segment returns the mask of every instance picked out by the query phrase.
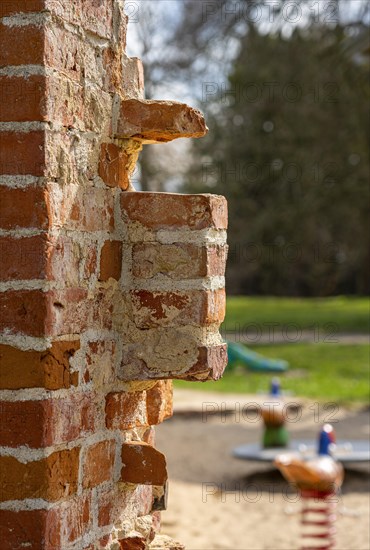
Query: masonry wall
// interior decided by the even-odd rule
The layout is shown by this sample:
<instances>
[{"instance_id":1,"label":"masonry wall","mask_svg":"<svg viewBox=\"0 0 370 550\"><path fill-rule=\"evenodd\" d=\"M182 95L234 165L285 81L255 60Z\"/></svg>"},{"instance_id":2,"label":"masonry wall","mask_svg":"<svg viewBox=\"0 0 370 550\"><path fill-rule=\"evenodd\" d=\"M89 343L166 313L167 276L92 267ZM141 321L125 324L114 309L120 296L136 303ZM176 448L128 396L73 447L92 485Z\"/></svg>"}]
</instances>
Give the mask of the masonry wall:
<instances>
[{"instance_id":1,"label":"masonry wall","mask_svg":"<svg viewBox=\"0 0 370 550\"><path fill-rule=\"evenodd\" d=\"M157 536L160 510L164 509L167 477L165 458L155 447L154 426L172 414L172 377L198 381L221 376L227 353L217 330L224 314L224 287L226 207L223 197L134 193L129 180L142 144L140 140L116 134L125 101L143 98L143 76L140 61L125 56L126 19L121 0L8 0L0 3L0 84L2 108L0 118L0 390L1 549L81 550L147 548L160 548L165 542ZM181 548L167 541L167 548Z\"/></svg>"}]
</instances>

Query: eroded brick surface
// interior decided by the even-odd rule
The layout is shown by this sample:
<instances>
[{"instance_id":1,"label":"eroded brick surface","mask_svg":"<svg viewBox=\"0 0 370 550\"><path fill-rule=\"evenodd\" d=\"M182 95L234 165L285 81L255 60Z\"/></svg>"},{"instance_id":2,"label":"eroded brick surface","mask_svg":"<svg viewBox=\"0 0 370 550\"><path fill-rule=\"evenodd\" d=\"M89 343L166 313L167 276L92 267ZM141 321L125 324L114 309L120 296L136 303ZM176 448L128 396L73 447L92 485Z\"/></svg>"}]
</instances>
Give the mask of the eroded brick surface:
<instances>
[{"instance_id":1,"label":"eroded brick surface","mask_svg":"<svg viewBox=\"0 0 370 550\"><path fill-rule=\"evenodd\" d=\"M2 101L0 137L0 452L2 519L0 538L3 549L90 550L120 548L182 548L175 542L155 536L159 529L159 510L166 509L166 459L155 447L154 426L172 415L172 379L201 380L219 378L226 363L226 349L218 332L225 310L224 275L227 252L225 241L227 210L223 196L135 193L130 180L141 150L148 143L170 141L179 137L200 137L208 131L201 112L179 102L145 101L142 61L125 55L126 23L122 0L5 0L0 3L0 88Z\"/></svg>"}]
</instances>

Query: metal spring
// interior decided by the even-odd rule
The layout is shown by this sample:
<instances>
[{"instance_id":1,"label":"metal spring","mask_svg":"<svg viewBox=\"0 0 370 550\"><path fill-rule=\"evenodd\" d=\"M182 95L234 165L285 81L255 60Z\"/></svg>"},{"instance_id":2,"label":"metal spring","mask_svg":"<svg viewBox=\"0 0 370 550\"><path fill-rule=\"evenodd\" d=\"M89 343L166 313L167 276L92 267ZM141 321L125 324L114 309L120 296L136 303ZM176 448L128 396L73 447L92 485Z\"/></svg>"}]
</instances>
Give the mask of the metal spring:
<instances>
[{"instance_id":1,"label":"metal spring","mask_svg":"<svg viewBox=\"0 0 370 550\"><path fill-rule=\"evenodd\" d=\"M318 491L302 491L301 495L303 502L301 521L302 533L301 550L330 550L334 548L335 544L335 538L336 530L335 525L336 517L335 510L337 502L332 493L326 493Z\"/></svg>"}]
</instances>

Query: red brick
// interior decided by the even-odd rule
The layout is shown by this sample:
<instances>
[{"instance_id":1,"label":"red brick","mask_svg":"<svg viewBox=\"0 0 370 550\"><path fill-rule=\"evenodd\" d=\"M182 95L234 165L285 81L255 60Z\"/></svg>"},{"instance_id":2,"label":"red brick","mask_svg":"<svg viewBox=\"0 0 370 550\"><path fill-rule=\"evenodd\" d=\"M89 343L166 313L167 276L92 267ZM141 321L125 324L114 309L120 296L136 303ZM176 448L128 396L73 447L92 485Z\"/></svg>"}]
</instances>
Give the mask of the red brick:
<instances>
[{"instance_id":1,"label":"red brick","mask_svg":"<svg viewBox=\"0 0 370 550\"><path fill-rule=\"evenodd\" d=\"M206 247L185 243L165 244L149 242L134 244L132 253L133 265L133 275L140 278L151 279L159 274L162 278L163 275L175 280L191 279L210 276L224 275L227 255L227 246L210 245Z\"/></svg>"},{"instance_id":2,"label":"red brick","mask_svg":"<svg viewBox=\"0 0 370 550\"><path fill-rule=\"evenodd\" d=\"M0 389L7 389L11 390L25 388L30 388L39 387L53 390L65 388L67 389L78 383L78 372L71 372L70 359L80 347L80 342L77 340L70 342L66 341L54 342L50 348L44 351L21 350L7 345L0 344L0 360L1 365L0 374Z\"/></svg>"},{"instance_id":3,"label":"red brick","mask_svg":"<svg viewBox=\"0 0 370 550\"><path fill-rule=\"evenodd\" d=\"M26 446L33 448L39 448L69 442L89 434L94 428L95 411L93 405L93 399L91 395L75 393L70 398L12 402L6 401L0 402L0 445L11 447Z\"/></svg>"},{"instance_id":4,"label":"red brick","mask_svg":"<svg viewBox=\"0 0 370 550\"><path fill-rule=\"evenodd\" d=\"M45 229L49 226L47 205L45 198L45 190L40 187L32 186L24 188L11 188L4 186L0 186L0 225L2 229L31 228Z\"/></svg>"},{"instance_id":5,"label":"red brick","mask_svg":"<svg viewBox=\"0 0 370 550\"><path fill-rule=\"evenodd\" d=\"M114 144L103 143L101 149L99 163L99 175L106 184L111 187L119 187L125 190L129 187L129 174L128 170L129 158L126 152L121 148Z\"/></svg>"},{"instance_id":6,"label":"red brick","mask_svg":"<svg viewBox=\"0 0 370 550\"><path fill-rule=\"evenodd\" d=\"M48 315L45 327L45 334L52 336L58 336L72 334L77 334L89 328L104 329L110 330L112 327L112 317L113 307L112 298L108 290L104 289L89 297L87 290L80 288L69 288L64 290L50 291L47 298L48 302Z\"/></svg>"},{"instance_id":7,"label":"red brick","mask_svg":"<svg viewBox=\"0 0 370 550\"><path fill-rule=\"evenodd\" d=\"M149 485L135 485L127 486L120 484L114 484L114 486L107 488L99 488L97 495L98 517L98 523L99 527L110 525L115 525L124 518L125 513L131 514L134 509L138 517L145 516L151 513L153 502L153 487Z\"/></svg>"},{"instance_id":8,"label":"red brick","mask_svg":"<svg viewBox=\"0 0 370 550\"><path fill-rule=\"evenodd\" d=\"M25 463L19 462L16 458L8 456L4 456L0 458L0 501L16 500L20 500L28 498L40 498L53 502L72 495L77 491L79 464L79 447L74 449L55 452L50 455L46 458L36 461Z\"/></svg>"},{"instance_id":9,"label":"red brick","mask_svg":"<svg viewBox=\"0 0 370 550\"><path fill-rule=\"evenodd\" d=\"M60 519L61 529L61 535L62 543L61 548L65 547L68 543L72 543L79 539L88 532L90 524L90 512L91 504L89 495L85 496L75 497L62 504L57 510L58 515Z\"/></svg>"},{"instance_id":10,"label":"red brick","mask_svg":"<svg viewBox=\"0 0 370 550\"><path fill-rule=\"evenodd\" d=\"M76 230L91 231L106 231L111 232L114 228L114 197L111 190L91 187L91 188L78 189L77 193L73 198L73 203L67 196L67 201L56 202L50 205L53 222L58 225L63 225L65 229Z\"/></svg>"},{"instance_id":11,"label":"red brick","mask_svg":"<svg viewBox=\"0 0 370 550\"><path fill-rule=\"evenodd\" d=\"M45 332L45 320L47 316L48 305L47 304L48 300L46 294L39 290L21 290L17 291L9 291L0 293L0 330L15 333L22 333L31 336L43 336Z\"/></svg>"},{"instance_id":12,"label":"red brick","mask_svg":"<svg viewBox=\"0 0 370 550\"><path fill-rule=\"evenodd\" d=\"M207 129L203 116L201 112L182 103L157 100L131 99L126 99L121 102L121 107L119 115L115 137L122 138L132 138L144 141L144 143L167 142L177 138L194 137L202 137L207 133Z\"/></svg>"},{"instance_id":13,"label":"red brick","mask_svg":"<svg viewBox=\"0 0 370 550\"><path fill-rule=\"evenodd\" d=\"M211 245L206 247L207 265L207 276L224 276L226 267L227 256L228 252L228 245Z\"/></svg>"},{"instance_id":14,"label":"red brick","mask_svg":"<svg viewBox=\"0 0 370 550\"><path fill-rule=\"evenodd\" d=\"M27 78L19 77L0 76L0 95L2 102L0 121L5 122L42 121L47 120L46 76L34 76L32 75Z\"/></svg>"},{"instance_id":15,"label":"red brick","mask_svg":"<svg viewBox=\"0 0 370 550\"><path fill-rule=\"evenodd\" d=\"M99 550L107 548L110 540L110 535L105 535L104 537L100 538L98 542L99 546L98 545ZM96 550L96 547L94 546L89 546L88 550Z\"/></svg>"},{"instance_id":16,"label":"red brick","mask_svg":"<svg viewBox=\"0 0 370 550\"><path fill-rule=\"evenodd\" d=\"M91 446L86 450L83 473L83 488L91 488L101 484L102 483L111 480L113 472L115 457L115 443L114 439L109 441L104 441Z\"/></svg>"},{"instance_id":17,"label":"red brick","mask_svg":"<svg viewBox=\"0 0 370 550\"><path fill-rule=\"evenodd\" d=\"M158 424L162 422L173 415L173 395L172 380L161 380L152 388L146 391L146 399L148 423L152 425Z\"/></svg>"},{"instance_id":18,"label":"red brick","mask_svg":"<svg viewBox=\"0 0 370 550\"><path fill-rule=\"evenodd\" d=\"M126 430L140 426L147 425L146 414L146 403L145 392L123 392L109 393L106 397L106 404L105 408L106 420L106 425L108 429L115 429Z\"/></svg>"},{"instance_id":19,"label":"red brick","mask_svg":"<svg viewBox=\"0 0 370 550\"><path fill-rule=\"evenodd\" d=\"M57 550L81 538L87 531L90 521L90 498L85 496L70 499L61 505L48 510L12 511L0 510L0 539L2 543L1 550L14 550L22 548L29 548L33 550Z\"/></svg>"},{"instance_id":20,"label":"red brick","mask_svg":"<svg viewBox=\"0 0 370 550\"><path fill-rule=\"evenodd\" d=\"M0 267L0 280L5 281L16 280L41 279L45 278L46 272L46 258L47 236L44 234L31 237L16 238L8 237L0 237L0 256L1 260Z\"/></svg>"},{"instance_id":21,"label":"red brick","mask_svg":"<svg viewBox=\"0 0 370 550\"><path fill-rule=\"evenodd\" d=\"M31 25L19 26L8 26L0 23L0 66L39 65L43 65L44 55L44 43L45 33L43 28Z\"/></svg>"},{"instance_id":22,"label":"red brick","mask_svg":"<svg viewBox=\"0 0 370 550\"><path fill-rule=\"evenodd\" d=\"M23 13L36 12L42 11L45 7L45 0L2 0L0 6L0 17L15 15L19 13Z\"/></svg>"},{"instance_id":23,"label":"red brick","mask_svg":"<svg viewBox=\"0 0 370 550\"><path fill-rule=\"evenodd\" d=\"M57 237L49 237L45 250L47 257L47 261L45 278L49 280L62 281L66 287L78 287L80 280L80 264L83 258L84 252L78 239L73 240L70 238L62 235Z\"/></svg>"},{"instance_id":24,"label":"red brick","mask_svg":"<svg viewBox=\"0 0 370 550\"><path fill-rule=\"evenodd\" d=\"M12 132L0 132L0 173L10 175L25 175L42 176L45 171L45 131L31 131L22 133Z\"/></svg>"},{"instance_id":25,"label":"red brick","mask_svg":"<svg viewBox=\"0 0 370 550\"><path fill-rule=\"evenodd\" d=\"M47 8L54 14L62 18L71 23L76 24L89 31L102 37L109 38L112 36L113 14L113 1L104 2L95 0L74 0L73 4L68 0L58 0L58 3L53 0L45 0Z\"/></svg>"},{"instance_id":26,"label":"red brick","mask_svg":"<svg viewBox=\"0 0 370 550\"><path fill-rule=\"evenodd\" d=\"M128 537L124 539L119 540L120 549L123 550L146 550L147 546L146 540L144 537L137 533L138 534L134 535Z\"/></svg>"},{"instance_id":27,"label":"red brick","mask_svg":"<svg viewBox=\"0 0 370 550\"><path fill-rule=\"evenodd\" d=\"M101 252L100 265L100 272L99 281L106 281L110 278L117 280L119 280L121 275L122 263L122 242L118 241L105 241L102 248Z\"/></svg>"},{"instance_id":28,"label":"red brick","mask_svg":"<svg viewBox=\"0 0 370 550\"><path fill-rule=\"evenodd\" d=\"M122 445L121 459L122 459L121 481L131 483L155 485L164 485L167 479L167 473L165 456L153 447L143 442L127 442Z\"/></svg>"},{"instance_id":29,"label":"red brick","mask_svg":"<svg viewBox=\"0 0 370 550\"><path fill-rule=\"evenodd\" d=\"M138 222L147 228L156 230L163 229L167 229L188 228L194 230L207 229L205 228L223 229L227 229L227 205L225 197L214 195L185 195L168 193L128 192L121 195L121 204L122 210L128 221Z\"/></svg>"},{"instance_id":30,"label":"red brick","mask_svg":"<svg viewBox=\"0 0 370 550\"><path fill-rule=\"evenodd\" d=\"M225 312L225 295L224 290L212 291L163 292L155 292L144 290L136 290L131 292L132 302L132 313L136 326L142 329L160 326L209 325L207 324L219 323L223 320Z\"/></svg>"},{"instance_id":31,"label":"red brick","mask_svg":"<svg viewBox=\"0 0 370 550\"><path fill-rule=\"evenodd\" d=\"M60 547L60 526L59 519L54 510L27 510L20 511L0 510L0 537L2 550L17 550L23 548L30 550L55 550Z\"/></svg>"},{"instance_id":32,"label":"red brick","mask_svg":"<svg viewBox=\"0 0 370 550\"><path fill-rule=\"evenodd\" d=\"M59 336L65 334L77 334L86 329L92 318L92 303L87 301L87 291L80 288L72 288L58 291L50 291L47 296L48 304L48 313L47 320L45 324L45 334L52 336Z\"/></svg>"},{"instance_id":33,"label":"red brick","mask_svg":"<svg viewBox=\"0 0 370 550\"><path fill-rule=\"evenodd\" d=\"M222 375L227 363L227 344L221 344L216 346L208 346L200 347L198 351L198 361L186 374L179 378L194 381L218 380ZM176 379L176 376L172 377Z\"/></svg>"}]
</instances>

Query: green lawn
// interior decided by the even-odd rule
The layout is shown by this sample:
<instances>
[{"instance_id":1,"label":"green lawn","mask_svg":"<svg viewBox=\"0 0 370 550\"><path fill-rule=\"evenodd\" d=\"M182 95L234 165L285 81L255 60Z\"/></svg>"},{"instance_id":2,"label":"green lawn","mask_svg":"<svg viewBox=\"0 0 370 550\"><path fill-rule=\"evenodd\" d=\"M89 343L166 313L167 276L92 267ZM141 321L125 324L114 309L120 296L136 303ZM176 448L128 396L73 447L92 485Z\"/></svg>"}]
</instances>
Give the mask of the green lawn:
<instances>
[{"instance_id":1,"label":"green lawn","mask_svg":"<svg viewBox=\"0 0 370 550\"><path fill-rule=\"evenodd\" d=\"M346 297L322 298L309 299L305 298L248 297L233 297L228 297L226 317L223 326L223 331L237 331L251 324L258 324L259 329L265 332L269 331L268 323L278 323L282 326L286 326L292 323L299 326L300 330L307 330L315 326L318 331L334 334L338 332L357 333L367 333L369 329L369 303L368 298ZM274 330L280 330L277 326Z\"/></svg>"},{"instance_id":2,"label":"green lawn","mask_svg":"<svg viewBox=\"0 0 370 550\"><path fill-rule=\"evenodd\" d=\"M340 402L344 404L357 403L367 403L369 399L369 345L339 345L322 343L320 344L290 344L259 346L253 346L254 350L268 357L286 359L290 364L290 369L280 377L283 389L292 391L296 396L303 396L319 400ZM184 388L223 392L252 393L268 390L271 374L259 374L241 370L230 372L226 369L224 377L217 382L191 383L180 381L175 381L175 386Z\"/></svg>"}]
</instances>

